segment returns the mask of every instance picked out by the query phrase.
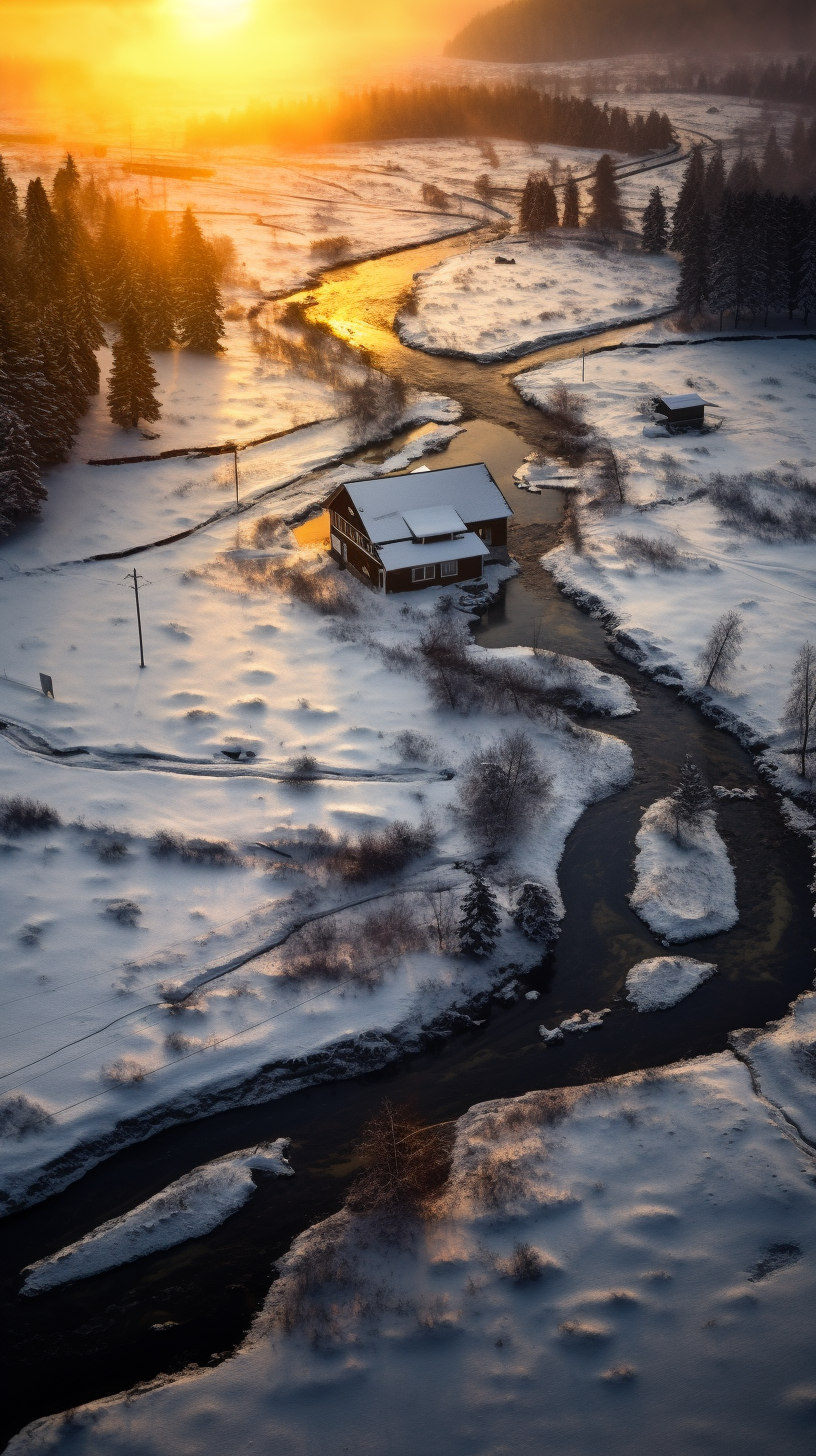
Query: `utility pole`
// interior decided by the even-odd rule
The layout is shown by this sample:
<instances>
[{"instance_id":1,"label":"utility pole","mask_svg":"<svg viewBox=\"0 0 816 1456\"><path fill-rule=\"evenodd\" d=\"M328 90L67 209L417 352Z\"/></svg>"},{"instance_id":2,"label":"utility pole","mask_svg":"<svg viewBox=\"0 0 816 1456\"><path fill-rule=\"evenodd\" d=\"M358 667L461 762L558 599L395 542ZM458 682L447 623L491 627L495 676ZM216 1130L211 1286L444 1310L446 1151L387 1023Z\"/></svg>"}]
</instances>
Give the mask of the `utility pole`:
<instances>
[{"instance_id":1,"label":"utility pole","mask_svg":"<svg viewBox=\"0 0 816 1456\"><path fill-rule=\"evenodd\" d=\"M233 452L234 462L234 479L235 489L236 511L239 509L239 487L237 458L238 446L237 442L231 442L227 441L227 447Z\"/></svg>"},{"instance_id":2,"label":"utility pole","mask_svg":"<svg viewBox=\"0 0 816 1456\"><path fill-rule=\"evenodd\" d=\"M582 349L582 383L585 379L585 350Z\"/></svg>"},{"instance_id":3,"label":"utility pole","mask_svg":"<svg viewBox=\"0 0 816 1456\"><path fill-rule=\"evenodd\" d=\"M127 575L124 583L134 590L135 596L136 609L140 654L140 668L145 668L142 627L140 610L139 585L146 586L152 584L139 575L134 567L133 572Z\"/></svg>"}]
</instances>

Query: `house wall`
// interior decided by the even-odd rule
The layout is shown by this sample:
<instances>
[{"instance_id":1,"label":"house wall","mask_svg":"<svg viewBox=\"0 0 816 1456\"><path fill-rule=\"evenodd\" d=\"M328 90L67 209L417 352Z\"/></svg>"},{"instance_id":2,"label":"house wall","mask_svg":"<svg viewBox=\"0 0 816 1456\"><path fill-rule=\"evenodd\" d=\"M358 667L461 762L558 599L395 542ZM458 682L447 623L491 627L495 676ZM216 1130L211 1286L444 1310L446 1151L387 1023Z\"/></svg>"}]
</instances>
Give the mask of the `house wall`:
<instances>
[{"instance_id":1,"label":"house wall","mask_svg":"<svg viewBox=\"0 0 816 1456\"><path fill-rule=\"evenodd\" d=\"M501 517L494 519L489 519L473 522L466 522L468 530L482 536L486 527L490 529L490 540L485 544L502 547L507 545L507 518Z\"/></svg>"},{"instance_id":2,"label":"house wall","mask_svg":"<svg viewBox=\"0 0 816 1456\"><path fill-rule=\"evenodd\" d=\"M389 571L386 576L386 592L420 591L428 587L453 586L459 583L480 578L482 574L482 556L463 559L459 561L459 573L455 576L440 578L438 571L434 579L420 582L412 581L412 568Z\"/></svg>"}]
</instances>

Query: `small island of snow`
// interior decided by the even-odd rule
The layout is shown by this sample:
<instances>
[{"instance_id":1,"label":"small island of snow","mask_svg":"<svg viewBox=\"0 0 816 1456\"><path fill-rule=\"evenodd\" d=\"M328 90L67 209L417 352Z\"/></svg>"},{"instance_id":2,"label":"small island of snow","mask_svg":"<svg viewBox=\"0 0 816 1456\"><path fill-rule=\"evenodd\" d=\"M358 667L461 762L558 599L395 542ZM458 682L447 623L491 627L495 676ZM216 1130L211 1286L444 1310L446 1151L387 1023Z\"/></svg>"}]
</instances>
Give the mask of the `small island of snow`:
<instances>
[{"instance_id":1,"label":"small island of snow","mask_svg":"<svg viewBox=\"0 0 816 1456\"><path fill-rule=\"evenodd\" d=\"M703 811L695 825L685 827L680 838L674 836L671 825L670 800L666 798L654 802L644 814L636 840L638 852L635 863L636 885L629 901L632 907L664 944L680 943L715 934L732 927L738 918L735 894L735 878L725 845L717 830L714 810Z\"/></svg>"},{"instance_id":2,"label":"small island of snow","mask_svg":"<svg viewBox=\"0 0 816 1456\"><path fill-rule=\"evenodd\" d=\"M639 1012L648 1012L670 1008L689 995L716 972L716 965L681 956L661 956L639 962L631 968L626 977L627 999L634 1004Z\"/></svg>"}]
</instances>

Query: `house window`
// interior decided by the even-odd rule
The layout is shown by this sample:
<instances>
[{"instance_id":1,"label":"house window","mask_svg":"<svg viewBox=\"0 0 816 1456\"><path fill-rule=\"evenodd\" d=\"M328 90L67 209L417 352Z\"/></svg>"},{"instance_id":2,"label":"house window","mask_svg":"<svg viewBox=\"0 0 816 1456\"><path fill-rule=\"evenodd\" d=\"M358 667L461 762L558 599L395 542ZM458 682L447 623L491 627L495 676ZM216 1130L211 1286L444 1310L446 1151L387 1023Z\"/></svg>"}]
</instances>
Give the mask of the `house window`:
<instances>
[{"instance_id":1,"label":"house window","mask_svg":"<svg viewBox=\"0 0 816 1456\"><path fill-rule=\"evenodd\" d=\"M487 546L492 544L492 528L489 526L484 526L480 528L478 534Z\"/></svg>"},{"instance_id":2,"label":"house window","mask_svg":"<svg viewBox=\"0 0 816 1456\"><path fill-rule=\"evenodd\" d=\"M441 562L440 574L443 578L457 575L458 571L458 561L454 560Z\"/></svg>"},{"instance_id":3,"label":"house window","mask_svg":"<svg viewBox=\"0 0 816 1456\"><path fill-rule=\"evenodd\" d=\"M341 539L333 533L331 533L331 544L332 548L336 553L337 555L341 555Z\"/></svg>"},{"instance_id":4,"label":"house window","mask_svg":"<svg viewBox=\"0 0 816 1456\"><path fill-rule=\"evenodd\" d=\"M434 565L414 567L412 570L412 582L418 582L434 579L436 569Z\"/></svg>"}]
</instances>

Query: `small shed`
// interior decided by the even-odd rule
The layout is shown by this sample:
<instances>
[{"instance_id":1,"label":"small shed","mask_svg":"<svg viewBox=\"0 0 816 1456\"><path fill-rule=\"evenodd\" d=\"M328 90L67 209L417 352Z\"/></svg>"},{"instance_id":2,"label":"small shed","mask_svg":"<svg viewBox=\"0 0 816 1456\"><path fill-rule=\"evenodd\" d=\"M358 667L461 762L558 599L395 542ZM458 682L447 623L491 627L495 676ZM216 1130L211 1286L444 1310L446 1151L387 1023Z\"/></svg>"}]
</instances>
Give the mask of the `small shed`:
<instances>
[{"instance_id":1,"label":"small shed","mask_svg":"<svg viewBox=\"0 0 816 1456\"><path fill-rule=\"evenodd\" d=\"M704 411L707 403L696 392L679 395L658 396L655 401L656 414L664 416L666 424L693 425L702 426L704 422Z\"/></svg>"}]
</instances>

